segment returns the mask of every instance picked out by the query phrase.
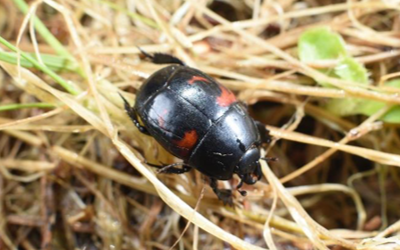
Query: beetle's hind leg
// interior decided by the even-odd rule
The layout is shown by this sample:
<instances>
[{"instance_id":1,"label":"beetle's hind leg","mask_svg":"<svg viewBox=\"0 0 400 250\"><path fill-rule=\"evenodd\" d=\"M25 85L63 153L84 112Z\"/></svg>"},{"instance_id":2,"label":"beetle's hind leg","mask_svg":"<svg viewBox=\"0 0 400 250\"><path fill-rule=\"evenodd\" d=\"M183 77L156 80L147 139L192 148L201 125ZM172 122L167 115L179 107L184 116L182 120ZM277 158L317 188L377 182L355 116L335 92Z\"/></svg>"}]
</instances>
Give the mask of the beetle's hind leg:
<instances>
[{"instance_id":1,"label":"beetle's hind leg","mask_svg":"<svg viewBox=\"0 0 400 250\"><path fill-rule=\"evenodd\" d=\"M210 178L210 185L214 192L217 196L225 205L227 204L231 206L233 206L232 191L233 190L225 189L219 189L217 179L213 178Z\"/></svg>"},{"instance_id":2,"label":"beetle's hind leg","mask_svg":"<svg viewBox=\"0 0 400 250\"><path fill-rule=\"evenodd\" d=\"M151 135L150 134L146 128L140 124L136 111L134 108L135 107L131 107L127 100L119 93L124 103L124 107L126 111L126 112L134 124L139 130L141 132L147 135Z\"/></svg>"},{"instance_id":3,"label":"beetle's hind leg","mask_svg":"<svg viewBox=\"0 0 400 250\"><path fill-rule=\"evenodd\" d=\"M146 162L149 165L153 167L159 168L158 173L175 174L182 174L190 171L193 168L188 165L182 162L179 162L168 165L159 165L153 164ZM182 168L177 168L174 166L182 165Z\"/></svg>"},{"instance_id":4,"label":"beetle's hind leg","mask_svg":"<svg viewBox=\"0 0 400 250\"><path fill-rule=\"evenodd\" d=\"M143 50L139 47L137 47L144 56L150 59L153 63L158 64L178 64L184 66L185 66L185 63L176 57L173 56L169 54L159 53L150 54Z\"/></svg>"}]
</instances>

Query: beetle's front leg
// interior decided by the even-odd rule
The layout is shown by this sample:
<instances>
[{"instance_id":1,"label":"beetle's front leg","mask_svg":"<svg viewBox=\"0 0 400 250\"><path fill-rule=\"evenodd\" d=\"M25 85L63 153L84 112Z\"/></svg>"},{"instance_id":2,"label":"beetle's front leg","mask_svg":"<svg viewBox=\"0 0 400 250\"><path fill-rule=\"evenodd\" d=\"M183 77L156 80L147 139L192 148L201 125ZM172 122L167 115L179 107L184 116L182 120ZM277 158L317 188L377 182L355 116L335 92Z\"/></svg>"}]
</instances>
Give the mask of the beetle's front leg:
<instances>
[{"instance_id":1,"label":"beetle's front leg","mask_svg":"<svg viewBox=\"0 0 400 250\"><path fill-rule=\"evenodd\" d=\"M128 115L134 124L139 130L142 133L150 136L150 134L146 128L140 124L136 111L133 107L131 107L127 100L120 94L119 94L123 100L125 109Z\"/></svg>"},{"instance_id":2,"label":"beetle's front leg","mask_svg":"<svg viewBox=\"0 0 400 250\"><path fill-rule=\"evenodd\" d=\"M217 179L213 178L210 178L210 185L214 192L217 196L224 204L224 205L229 204L227 205L233 206L232 191L233 190L225 189L219 189Z\"/></svg>"},{"instance_id":3,"label":"beetle's front leg","mask_svg":"<svg viewBox=\"0 0 400 250\"><path fill-rule=\"evenodd\" d=\"M255 121L255 123L259 132L261 138L261 142L262 144L266 144L270 142L271 141L271 137L269 133L269 130L266 129L264 124L258 121Z\"/></svg>"}]
</instances>

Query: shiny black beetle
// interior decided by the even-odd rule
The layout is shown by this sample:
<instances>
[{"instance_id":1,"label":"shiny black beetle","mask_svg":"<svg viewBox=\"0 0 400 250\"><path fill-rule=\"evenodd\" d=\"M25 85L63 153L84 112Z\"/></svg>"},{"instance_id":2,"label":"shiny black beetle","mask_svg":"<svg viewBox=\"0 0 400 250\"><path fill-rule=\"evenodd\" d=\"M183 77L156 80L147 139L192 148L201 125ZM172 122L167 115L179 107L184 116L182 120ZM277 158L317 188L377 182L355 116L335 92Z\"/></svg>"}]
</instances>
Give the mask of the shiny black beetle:
<instances>
[{"instance_id":1,"label":"shiny black beetle","mask_svg":"<svg viewBox=\"0 0 400 250\"><path fill-rule=\"evenodd\" d=\"M201 71L188 67L180 60L170 55L158 53L151 55L142 50L143 54L156 64L175 64L161 69L150 76L143 84L137 93L136 101L133 108L122 96L125 106L126 112L140 131L155 138L160 144L172 154L184 161L166 166L149 165L162 168L160 172L180 174L195 168L210 178L210 185L218 197L225 203L232 204L231 190L219 189L217 185L217 180L230 180L235 173L242 179L237 187L238 190L243 184L255 184L262 176L260 164L260 146L264 143L268 143L270 138L264 125L253 120L249 115L244 105L238 101L232 92ZM247 192L239 190L243 196ZM182 168L175 168L181 164Z\"/></svg>"}]
</instances>

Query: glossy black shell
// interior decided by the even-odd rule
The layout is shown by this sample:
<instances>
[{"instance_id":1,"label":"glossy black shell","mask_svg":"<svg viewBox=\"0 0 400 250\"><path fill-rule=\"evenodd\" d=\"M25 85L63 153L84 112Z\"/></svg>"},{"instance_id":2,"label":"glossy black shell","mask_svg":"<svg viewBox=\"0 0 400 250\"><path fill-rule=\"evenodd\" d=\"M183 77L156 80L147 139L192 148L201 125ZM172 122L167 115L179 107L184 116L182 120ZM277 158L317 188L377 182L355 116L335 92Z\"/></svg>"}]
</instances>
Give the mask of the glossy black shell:
<instances>
[{"instance_id":1,"label":"glossy black shell","mask_svg":"<svg viewBox=\"0 0 400 250\"><path fill-rule=\"evenodd\" d=\"M183 159L185 163L197 169L208 176L222 180L231 179L239 161L247 149L259 144L260 136L253 119L249 116L245 107L237 101L233 93L207 75L198 70L186 66L172 65L157 71L146 80L138 92L134 108L139 116L142 123L148 131L164 148L177 157Z\"/></svg>"}]
</instances>

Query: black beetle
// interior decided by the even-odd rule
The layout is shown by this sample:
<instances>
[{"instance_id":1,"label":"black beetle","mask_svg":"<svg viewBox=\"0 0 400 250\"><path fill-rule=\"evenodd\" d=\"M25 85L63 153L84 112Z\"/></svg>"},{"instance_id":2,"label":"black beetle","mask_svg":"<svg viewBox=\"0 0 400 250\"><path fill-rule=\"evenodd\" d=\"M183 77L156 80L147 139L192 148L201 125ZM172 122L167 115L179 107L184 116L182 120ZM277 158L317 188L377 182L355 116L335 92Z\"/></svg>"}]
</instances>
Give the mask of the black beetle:
<instances>
[{"instance_id":1,"label":"black beetle","mask_svg":"<svg viewBox=\"0 0 400 250\"><path fill-rule=\"evenodd\" d=\"M235 173L242 179L237 187L238 190L243 184L255 184L262 176L259 160L264 159L260 155L260 148L263 143L268 143L270 138L264 125L252 119L249 115L245 106L237 100L234 94L225 87L206 74L198 70L187 66L179 59L167 54L156 53L151 55L141 50L143 54L157 64L175 64L161 69L150 76L143 84L137 93L135 105L131 107L127 101L121 96L124 102L126 111L135 125L142 133L152 136L170 153L183 160L183 163L176 163L166 166L149 165L162 168L160 172L180 174L195 168L210 178L210 185L218 197L225 203L232 204L231 190L217 188L217 180L230 180ZM239 190L243 196L247 192ZM183 168L176 168L179 164Z\"/></svg>"}]
</instances>

